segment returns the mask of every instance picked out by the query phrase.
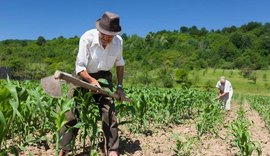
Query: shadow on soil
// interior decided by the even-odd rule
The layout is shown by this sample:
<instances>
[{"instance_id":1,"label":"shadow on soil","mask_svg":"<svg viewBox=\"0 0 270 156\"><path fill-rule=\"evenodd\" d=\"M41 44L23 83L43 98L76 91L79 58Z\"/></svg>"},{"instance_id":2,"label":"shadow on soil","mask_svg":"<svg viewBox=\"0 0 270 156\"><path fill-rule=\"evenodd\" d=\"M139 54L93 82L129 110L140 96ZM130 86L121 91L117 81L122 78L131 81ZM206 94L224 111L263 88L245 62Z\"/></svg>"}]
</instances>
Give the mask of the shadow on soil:
<instances>
[{"instance_id":1,"label":"shadow on soil","mask_svg":"<svg viewBox=\"0 0 270 156\"><path fill-rule=\"evenodd\" d=\"M137 151L141 151L142 149L140 145L140 141L138 140L134 140L136 141L129 139L131 138L121 137L120 138L120 147L119 151L120 155L126 154L130 155L128 154L133 154ZM78 154L75 155L77 156L89 156L91 153L91 147L89 146L85 148L85 152L82 152ZM100 154L102 155L101 152Z\"/></svg>"},{"instance_id":2,"label":"shadow on soil","mask_svg":"<svg viewBox=\"0 0 270 156\"><path fill-rule=\"evenodd\" d=\"M129 138L124 137L120 137L120 151L119 151L121 155L127 153L129 154L133 154L137 151L141 151L142 149L140 145L141 144L139 140L132 140Z\"/></svg>"},{"instance_id":3,"label":"shadow on soil","mask_svg":"<svg viewBox=\"0 0 270 156\"><path fill-rule=\"evenodd\" d=\"M124 154L131 155L138 151L141 151L142 149L140 145L141 145L140 141L138 140L133 140L128 137L120 137L120 147L119 152L122 156ZM70 152L66 155L69 156L87 156L91 155L91 146L86 146L84 150L84 152L76 153L78 152L74 151L75 153ZM16 156L19 155L19 151L18 147L14 146L13 146L8 149L10 152L11 153ZM50 149L50 148L47 142L45 141L41 142L43 143L38 144L39 147L44 146L44 147L46 150L46 151ZM0 156L9 156L9 154L7 152L0 150ZM102 153L100 149L98 151L100 155L105 154L103 153ZM76 149L79 150L83 150L81 149Z\"/></svg>"}]
</instances>

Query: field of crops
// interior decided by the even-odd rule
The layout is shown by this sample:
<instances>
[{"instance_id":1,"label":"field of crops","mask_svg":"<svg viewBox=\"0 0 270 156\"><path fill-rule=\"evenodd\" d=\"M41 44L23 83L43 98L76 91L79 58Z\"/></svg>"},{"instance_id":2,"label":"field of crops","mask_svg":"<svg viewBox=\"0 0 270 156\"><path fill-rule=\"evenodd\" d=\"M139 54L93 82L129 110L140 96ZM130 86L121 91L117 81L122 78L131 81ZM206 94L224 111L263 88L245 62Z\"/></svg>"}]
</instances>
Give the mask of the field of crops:
<instances>
[{"instance_id":1,"label":"field of crops","mask_svg":"<svg viewBox=\"0 0 270 156\"><path fill-rule=\"evenodd\" d=\"M220 155L230 155L237 154L241 155L262 154L269 154L270 149L270 140L269 131L265 131L264 136L266 140L254 137L251 128L254 121L248 117L247 113L254 111L250 109L248 103L259 112L267 124L263 129L264 131L270 123L270 97L250 96L247 99L240 95L234 96L233 111L228 113L221 109L219 102L214 100L217 93L185 89L142 88L137 87L125 88L126 96L134 100L132 103L121 103L116 102L118 120L121 139L120 145L121 145L120 153L123 155L211 155L216 149L216 145L220 145ZM38 82L24 81L20 82L16 81L6 81L0 81L0 154L7 155L58 155L59 149L59 133L60 129L65 123L65 112L72 110L76 107L73 99L68 99L64 97L57 99L49 97L41 88ZM98 155L98 144L103 135L101 130L100 119L97 105L93 104L90 92L87 100L84 100L80 106L80 114L81 118L76 127L80 128L78 138L76 141L72 155L83 153L90 155ZM63 90L67 93L67 86L63 85ZM155 146L151 146L152 140L155 140Z\"/></svg>"}]
</instances>

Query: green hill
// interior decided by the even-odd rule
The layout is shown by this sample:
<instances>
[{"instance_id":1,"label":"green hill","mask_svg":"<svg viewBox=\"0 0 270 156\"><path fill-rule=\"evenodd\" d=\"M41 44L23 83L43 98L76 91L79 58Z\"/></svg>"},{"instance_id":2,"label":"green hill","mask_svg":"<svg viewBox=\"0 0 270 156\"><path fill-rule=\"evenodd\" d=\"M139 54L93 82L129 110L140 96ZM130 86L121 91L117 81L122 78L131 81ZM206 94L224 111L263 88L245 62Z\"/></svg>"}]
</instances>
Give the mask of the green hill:
<instances>
[{"instance_id":1,"label":"green hill","mask_svg":"<svg viewBox=\"0 0 270 156\"><path fill-rule=\"evenodd\" d=\"M180 27L179 30L170 31L164 30L157 32L149 32L145 37L123 34L124 46L124 57L126 62L125 71L125 83L130 84L147 85L163 87L172 87L180 85L187 87L197 87L196 81L188 76L195 71L210 69L215 69L238 70L247 79L254 79L254 71L259 70L267 70L270 66L270 23L250 22L239 27L234 26L226 27L221 30L208 30L204 28L198 29L195 25L189 28L184 26ZM39 79L42 77L53 74L55 70L62 70L71 73L74 69L74 64L78 48L79 37L65 38L61 36L51 40L47 40L41 36L35 40L6 40L0 41L0 62L1 76L5 78L3 72L9 72L11 78L18 79ZM219 74L201 84L215 80L221 75Z\"/></svg>"}]
</instances>

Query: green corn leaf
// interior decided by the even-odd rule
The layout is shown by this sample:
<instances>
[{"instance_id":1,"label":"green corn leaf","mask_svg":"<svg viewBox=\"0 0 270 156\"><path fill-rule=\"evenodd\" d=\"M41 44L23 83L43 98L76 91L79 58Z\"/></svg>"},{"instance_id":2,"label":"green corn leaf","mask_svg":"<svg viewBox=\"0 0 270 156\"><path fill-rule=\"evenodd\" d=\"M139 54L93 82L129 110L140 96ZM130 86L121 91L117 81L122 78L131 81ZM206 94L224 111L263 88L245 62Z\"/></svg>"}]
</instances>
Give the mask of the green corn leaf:
<instances>
[{"instance_id":1,"label":"green corn leaf","mask_svg":"<svg viewBox=\"0 0 270 156\"><path fill-rule=\"evenodd\" d=\"M1 126L1 129L4 129L6 127L7 124L6 124L6 121L5 118L2 112L0 111L0 122L2 126ZM3 127L2 127L3 126Z\"/></svg>"},{"instance_id":2,"label":"green corn leaf","mask_svg":"<svg viewBox=\"0 0 270 156\"><path fill-rule=\"evenodd\" d=\"M22 116L18 110L18 105L19 107L18 101L10 100L9 102L13 109L13 118L15 118L17 114L17 116L18 116L20 120L24 120L22 118Z\"/></svg>"},{"instance_id":3,"label":"green corn leaf","mask_svg":"<svg viewBox=\"0 0 270 156\"><path fill-rule=\"evenodd\" d=\"M6 87L9 91L11 95L14 99L16 102L16 109L18 107L19 103L18 94L17 93L16 86L12 85L13 84L9 84L7 85L6 86Z\"/></svg>"},{"instance_id":4,"label":"green corn leaf","mask_svg":"<svg viewBox=\"0 0 270 156\"><path fill-rule=\"evenodd\" d=\"M6 87L2 87L1 89L0 87L0 103L6 101L7 101L10 96L11 95L9 91Z\"/></svg>"},{"instance_id":5,"label":"green corn leaf","mask_svg":"<svg viewBox=\"0 0 270 156\"><path fill-rule=\"evenodd\" d=\"M98 82L104 85L109 85L109 83L106 79L102 78L101 78L97 80Z\"/></svg>"},{"instance_id":6,"label":"green corn leaf","mask_svg":"<svg viewBox=\"0 0 270 156\"><path fill-rule=\"evenodd\" d=\"M60 130L67 122L64 118L63 120L60 125L60 127L56 130L60 131Z\"/></svg>"},{"instance_id":7,"label":"green corn leaf","mask_svg":"<svg viewBox=\"0 0 270 156\"><path fill-rule=\"evenodd\" d=\"M43 110L43 105L42 107L40 95L37 90L28 90L28 94L34 97L36 101L35 100L37 108L41 110Z\"/></svg>"},{"instance_id":8,"label":"green corn leaf","mask_svg":"<svg viewBox=\"0 0 270 156\"><path fill-rule=\"evenodd\" d=\"M78 122L74 127L76 128L80 128L85 126L85 123L83 122Z\"/></svg>"}]
</instances>

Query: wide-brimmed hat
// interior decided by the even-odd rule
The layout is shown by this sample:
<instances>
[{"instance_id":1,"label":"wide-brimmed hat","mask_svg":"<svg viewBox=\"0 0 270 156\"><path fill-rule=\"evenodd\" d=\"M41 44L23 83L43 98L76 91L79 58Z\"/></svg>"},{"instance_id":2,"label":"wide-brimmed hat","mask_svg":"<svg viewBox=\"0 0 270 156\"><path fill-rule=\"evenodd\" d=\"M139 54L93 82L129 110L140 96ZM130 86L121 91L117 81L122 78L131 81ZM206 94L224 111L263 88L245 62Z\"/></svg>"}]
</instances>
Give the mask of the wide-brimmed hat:
<instances>
[{"instance_id":1,"label":"wide-brimmed hat","mask_svg":"<svg viewBox=\"0 0 270 156\"><path fill-rule=\"evenodd\" d=\"M101 32L107 35L116 35L122 32L120 31L122 30L120 24L120 20L118 15L110 12L105 12L101 18L96 21L96 28Z\"/></svg>"}]
</instances>

